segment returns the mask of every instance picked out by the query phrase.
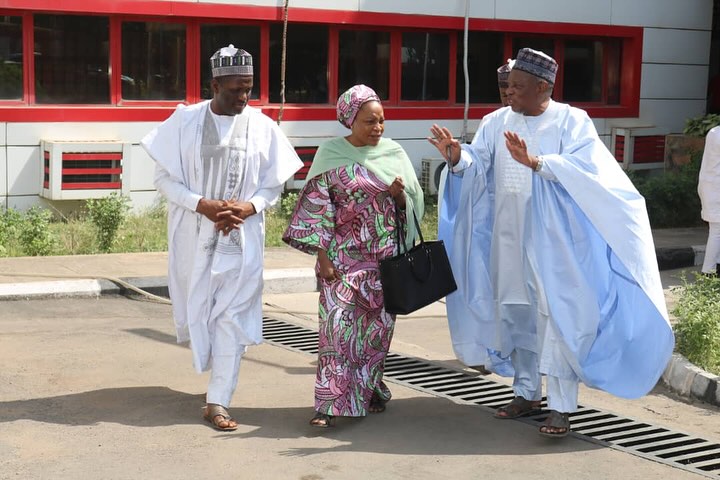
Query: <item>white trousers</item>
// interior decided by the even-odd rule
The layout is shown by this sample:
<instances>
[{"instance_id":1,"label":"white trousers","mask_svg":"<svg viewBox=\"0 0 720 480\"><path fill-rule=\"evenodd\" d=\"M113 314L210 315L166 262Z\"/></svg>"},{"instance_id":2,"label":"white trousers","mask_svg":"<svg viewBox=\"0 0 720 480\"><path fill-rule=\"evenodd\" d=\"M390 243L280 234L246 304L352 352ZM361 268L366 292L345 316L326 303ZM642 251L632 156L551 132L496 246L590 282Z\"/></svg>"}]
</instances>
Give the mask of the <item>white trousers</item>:
<instances>
[{"instance_id":1,"label":"white trousers","mask_svg":"<svg viewBox=\"0 0 720 480\"><path fill-rule=\"evenodd\" d=\"M702 273L715 273L717 270L717 264L720 264L720 222L709 222L709 232L705 252L704 262L702 268Z\"/></svg>"},{"instance_id":2,"label":"white trousers","mask_svg":"<svg viewBox=\"0 0 720 480\"><path fill-rule=\"evenodd\" d=\"M513 383L513 389L516 396L521 396L527 400L538 401L542 399L542 376L539 371L537 354L531 351L522 349L515 349L511 355L511 361L515 370L515 375ZM546 383L548 408L563 413L569 413L577 410L578 394L578 381L562 379L554 376L546 376Z\"/></svg>"},{"instance_id":3,"label":"white trousers","mask_svg":"<svg viewBox=\"0 0 720 480\"><path fill-rule=\"evenodd\" d=\"M233 395L237 386L241 359L246 350L246 348L240 350L236 355L218 355L212 357L212 364L206 398L206 403L211 404L217 404L225 407L229 407Z\"/></svg>"}]
</instances>

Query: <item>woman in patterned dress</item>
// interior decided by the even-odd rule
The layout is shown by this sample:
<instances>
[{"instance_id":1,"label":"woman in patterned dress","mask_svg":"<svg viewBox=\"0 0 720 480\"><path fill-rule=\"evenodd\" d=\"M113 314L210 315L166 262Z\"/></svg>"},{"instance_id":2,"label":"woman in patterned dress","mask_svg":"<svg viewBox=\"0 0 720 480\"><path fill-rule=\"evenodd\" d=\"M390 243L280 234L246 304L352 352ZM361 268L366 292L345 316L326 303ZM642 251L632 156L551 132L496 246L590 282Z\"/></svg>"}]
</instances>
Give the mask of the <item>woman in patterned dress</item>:
<instances>
[{"instance_id":1,"label":"woman in patterned dress","mask_svg":"<svg viewBox=\"0 0 720 480\"><path fill-rule=\"evenodd\" d=\"M405 215L413 211L420 221L423 213L423 195L411 162L400 145L382 137L384 130L383 108L375 91L363 85L356 85L339 97L337 106L338 120L352 132L348 136L332 139L319 147L293 215L282 239L291 246L317 256L316 273L320 279L318 364L315 388L315 415L309 424L319 427L330 427L337 416L359 417L384 411L392 395L382 379L385 359L388 352L394 328L395 316L385 312L378 265L379 260L397 254L395 234L398 211L406 230L407 243L412 243L415 235L414 221L405 222Z\"/></svg>"}]
</instances>

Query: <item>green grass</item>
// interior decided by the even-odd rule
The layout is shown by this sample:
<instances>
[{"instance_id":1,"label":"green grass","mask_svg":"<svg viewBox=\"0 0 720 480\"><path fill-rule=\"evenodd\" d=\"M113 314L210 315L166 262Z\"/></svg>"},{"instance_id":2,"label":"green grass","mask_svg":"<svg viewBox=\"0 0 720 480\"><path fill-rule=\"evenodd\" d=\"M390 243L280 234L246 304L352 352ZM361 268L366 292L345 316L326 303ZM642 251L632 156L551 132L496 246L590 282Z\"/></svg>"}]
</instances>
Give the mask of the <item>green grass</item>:
<instances>
[{"instance_id":1,"label":"green grass","mask_svg":"<svg viewBox=\"0 0 720 480\"><path fill-rule=\"evenodd\" d=\"M167 224L165 208L161 205L152 209L127 216L119 228L115 240L109 252L116 253L167 251ZM52 241L51 255L74 255L102 253L96 227L84 213L80 212L71 216L56 218L47 226L49 237ZM24 220L20 213L12 210L0 215L0 256L26 256L30 250L22 242L20 232ZM272 247L284 246L281 237L289 222L289 218L297 197L289 193L277 207L268 211L266 218L266 246ZM436 203L432 200L426 199L426 213L421 226L425 239L430 240L437 238L437 215Z\"/></svg>"},{"instance_id":2,"label":"green grass","mask_svg":"<svg viewBox=\"0 0 720 480\"><path fill-rule=\"evenodd\" d=\"M716 375L720 375L720 277L700 274L696 274L694 281L690 282L683 280L683 285L679 289L680 297L672 313L679 318L674 327L676 338L676 350L694 364Z\"/></svg>"},{"instance_id":3,"label":"green grass","mask_svg":"<svg viewBox=\"0 0 720 480\"><path fill-rule=\"evenodd\" d=\"M118 230L115 240L109 252L118 253L161 251L167 250L167 222L164 210L151 209L137 214L128 215ZM52 240L52 247L49 252L50 255L75 255L103 253L95 226L83 213L67 217L55 218L47 226L48 235ZM17 212L13 212L12 219L14 223L10 222L7 213L0 217L0 231L4 231L6 235L0 235L0 255L10 257L32 255L32 251L17 232L23 230L23 220L16 220Z\"/></svg>"}]
</instances>

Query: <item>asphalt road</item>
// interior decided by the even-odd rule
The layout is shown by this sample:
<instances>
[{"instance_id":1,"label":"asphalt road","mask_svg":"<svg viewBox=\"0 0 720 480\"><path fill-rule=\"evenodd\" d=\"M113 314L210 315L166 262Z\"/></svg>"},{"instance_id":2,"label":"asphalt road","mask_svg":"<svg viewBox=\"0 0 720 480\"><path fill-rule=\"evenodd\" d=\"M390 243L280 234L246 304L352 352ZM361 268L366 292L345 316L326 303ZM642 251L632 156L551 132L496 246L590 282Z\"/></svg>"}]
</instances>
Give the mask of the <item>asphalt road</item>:
<instances>
[{"instance_id":1,"label":"asphalt road","mask_svg":"<svg viewBox=\"0 0 720 480\"><path fill-rule=\"evenodd\" d=\"M488 409L459 404L399 385L391 385L394 396L386 412L358 420L343 420L334 429L318 430L306 425L312 413L313 357L268 344L251 348L244 361L232 410L241 425L235 433L216 432L199 418L207 376L194 373L187 348L175 344L169 306L121 298L4 302L0 303L0 464L0 479L196 479L219 478L311 480L377 478L401 479L488 478L511 479L693 479L701 476L572 437L559 442L539 437L534 427L520 422L495 420ZM680 402L661 389L636 402L621 400L583 388L580 402L710 439L720 439L720 418L716 409ZM419 316L399 321L392 350L443 364L455 365L440 307ZM268 313L300 324L312 326L317 294L267 295Z\"/></svg>"}]
</instances>

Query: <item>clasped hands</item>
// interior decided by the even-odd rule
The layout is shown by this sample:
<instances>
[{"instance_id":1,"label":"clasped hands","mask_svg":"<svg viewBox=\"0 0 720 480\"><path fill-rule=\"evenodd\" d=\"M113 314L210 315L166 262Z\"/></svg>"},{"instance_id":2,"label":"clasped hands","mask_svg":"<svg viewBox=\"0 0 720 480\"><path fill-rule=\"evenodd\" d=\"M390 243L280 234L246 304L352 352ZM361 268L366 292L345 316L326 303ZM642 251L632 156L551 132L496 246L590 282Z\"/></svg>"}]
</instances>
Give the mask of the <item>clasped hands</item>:
<instances>
[{"instance_id":1,"label":"clasped hands","mask_svg":"<svg viewBox=\"0 0 720 480\"><path fill-rule=\"evenodd\" d=\"M460 159L461 148L459 143L452 135L448 128L433 124L430 130L432 136L426 138L427 140L436 147L446 161L449 161L454 167ZM526 142L515 133L507 131L504 134L506 147L513 158L520 163L534 169L538 163L538 157L528 154Z\"/></svg>"},{"instance_id":2,"label":"clasped hands","mask_svg":"<svg viewBox=\"0 0 720 480\"><path fill-rule=\"evenodd\" d=\"M197 206L196 211L215 223L215 229L227 236L233 229L238 229L240 225L244 223L245 219L254 214L257 213L254 206L251 202L241 202L234 200L210 200L202 197Z\"/></svg>"}]
</instances>

